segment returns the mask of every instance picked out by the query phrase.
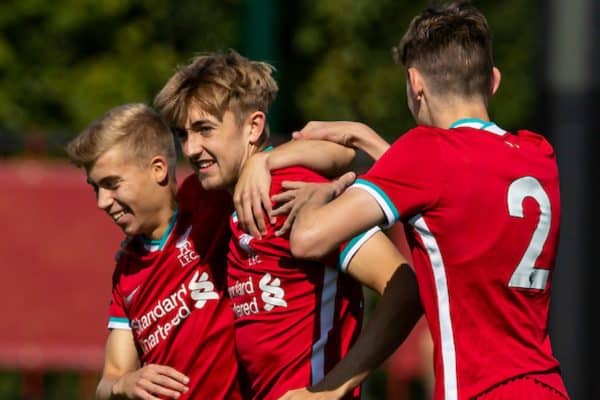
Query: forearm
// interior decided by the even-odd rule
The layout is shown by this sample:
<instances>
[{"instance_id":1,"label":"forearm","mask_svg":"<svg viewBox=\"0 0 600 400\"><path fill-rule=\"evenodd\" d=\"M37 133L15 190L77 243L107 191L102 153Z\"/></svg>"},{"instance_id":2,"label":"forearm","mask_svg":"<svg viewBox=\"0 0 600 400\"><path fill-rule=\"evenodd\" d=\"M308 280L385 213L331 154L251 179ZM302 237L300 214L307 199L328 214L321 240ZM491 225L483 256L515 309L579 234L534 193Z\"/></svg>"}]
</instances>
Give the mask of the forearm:
<instances>
[{"instance_id":1,"label":"forearm","mask_svg":"<svg viewBox=\"0 0 600 400\"><path fill-rule=\"evenodd\" d=\"M310 259L317 260L324 256L341 243L343 239L335 240L323 240L326 235L322 233L319 227L319 217L324 214L322 207L326 202L313 201L312 203L308 203L302 207L298 213L290 233L290 248L293 256L297 258Z\"/></svg>"},{"instance_id":2,"label":"forearm","mask_svg":"<svg viewBox=\"0 0 600 400\"><path fill-rule=\"evenodd\" d=\"M266 158L268 168L271 170L297 165L313 169L318 172L328 177L336 177L349 168L356 154L354 149L331 142L322 140L298 140L285 143L264 154Z\"/></svg>"},{"instance_id":3,"label":"forearm","mask_svg":"<svg viewBox=\"0 0 600 400\"><path fill-rule=\"evenodd\" d=\"M123 398L115 394L113 394L113 390L114 386L118 380L118 377L103 376L100 381L97 387L96 392L96 400L109 400Z\"/></svg>"},{"instance_id":4,"label":"forearm","mask_svg":"<svg viewBox=\"0 0 600 400\"><path fill-rule=\"evenodd\" d=\"M315 259L323 256L344 242L369 229L384 222L385 215L374 198L368 193L362 190L353 189L344 191L339 197L328 203L335 194L331 192L319 192L308 201L298 213L291 230L290 239L291 250L294 257Z\"/></svg>"},{"instance_id":5,"label":"forearm","mask_svg":"<svg viewBox=\"0 0 600 400\"><path fill-rule=\"evenodd\" d=\"M366 125L361 123L357 123L351 126L354 128L348 130L348 145L359 149L369 155L373 160L377 160L387 151L390 146L388 142L387 142L372 129Z\"/></svg>"},{"instance_id":6,"label":"forearm","mask_svg":"<svg viewBox=\"0 0 600 400\"><path fill-rule=\"evenodd\" d=\"M416 280L412 271L409 266L405 264L396 270L389 282L374 312L362 334L344 359L333 368L322 381L310 388L310 392L332 391L342 396L348 393L359 384L392 353L406 338L422 314L422 310L420 302Z\"/></svg>"}]
</instances>

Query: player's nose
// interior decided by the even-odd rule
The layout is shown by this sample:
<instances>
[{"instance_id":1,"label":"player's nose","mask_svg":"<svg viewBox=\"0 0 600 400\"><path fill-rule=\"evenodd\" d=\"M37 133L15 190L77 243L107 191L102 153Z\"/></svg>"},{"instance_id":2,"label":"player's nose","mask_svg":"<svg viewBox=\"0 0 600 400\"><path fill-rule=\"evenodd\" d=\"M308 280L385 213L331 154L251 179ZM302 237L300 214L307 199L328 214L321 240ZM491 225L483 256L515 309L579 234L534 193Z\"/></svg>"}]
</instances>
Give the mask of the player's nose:
<instances>
[{"instance_id":1,"label":"player's nose","mask_svg":"<svg viewBox=\"0 0 600 400\"><path fill-rule=\"evenodd\" d=\"M112 192L108 190L101 188L99 188L97 194L97 207L101 209L106 210L111 206L113 201Z\"/></svg>"},{"instance_id":2,"label":"player's nose","mask_svg":"<svg viewBox=\"0 0 600 400\"><path fill-rule=\"evenodd\" d=\"M198 156L202 153L204 149L202 140L201 135L188 135L188 139L182 144L182 151L186 157L190 158L194 158Z\"/></svg>"}]
</instances>

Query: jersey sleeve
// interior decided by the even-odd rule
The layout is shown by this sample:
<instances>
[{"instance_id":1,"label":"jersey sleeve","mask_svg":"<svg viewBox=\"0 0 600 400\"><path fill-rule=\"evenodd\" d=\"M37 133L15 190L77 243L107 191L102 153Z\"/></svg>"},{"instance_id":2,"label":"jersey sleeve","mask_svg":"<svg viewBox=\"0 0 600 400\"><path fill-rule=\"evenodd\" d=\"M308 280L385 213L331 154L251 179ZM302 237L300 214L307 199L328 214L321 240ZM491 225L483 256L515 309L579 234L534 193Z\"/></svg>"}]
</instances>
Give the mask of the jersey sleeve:
<instances>
[{"instance_id":1,"label":"jersey sleeve","mask_svg":"<svg viewBox=\"0 0 600 400\"><path fill-rule=\"evenodd\" d=\"M371 237L377 232L381 230L378 226L360 234L350 240L344 243L337 249L326 255L320 259L322 263L331 267L336 268L345 273L352 259L362 246ZM281 184L284 180L310 182L313 183L324 183L330 180L309 169L302 167L290 167L273 172L274 178L272 184L272 195L277 193L282 190ZM279 229L285 220L285 218L278 218L277 223L273 229ZM233 214L232 220L234 224L237 223L237 215Z\"/></svg>"},{"instance_id":2,"label":"jersey sleeve","mask_svg":"<svg viewBox=\"0 0 600 400\"><path fill-rule=\"evenodd\" d=\"M118 263L113 276L113 280L111 298L109 308L109 314L108 329L120 329L131 330L130 321L125 310L124 300L120 289L119 278L121 275Z\"/></svg>"},{"instance_id":3,"label":"jersey sleeve","mask_svg":"<svg viewBox=\"0 0 600 400\"><path fill-rule=\"evenodd\" d=\"M428 127L418 127L406 133L393 144L390 148L372 167L367 173L359 177L349 189L358 189L366 191L376 200L384 213L386 218L386 228L401 220L405 221L431 207L436 203L445 184L443 155L440 150L439 136Z\"/></svg>"},{"instance_id":4,"label":"jersey sleeve","mask_svg":"<svg viewBox=\"0 0 600 400\"><path fill-rule=\"evenodd\" d=\"M376 226L356 236L347 242L343 243L340 247L339 252L339 260L338 267L341 272L347 273L348 267L351 261L354 256L360 249L373 235L381 230L381 227Z\"/></svg>"}]
</instances>

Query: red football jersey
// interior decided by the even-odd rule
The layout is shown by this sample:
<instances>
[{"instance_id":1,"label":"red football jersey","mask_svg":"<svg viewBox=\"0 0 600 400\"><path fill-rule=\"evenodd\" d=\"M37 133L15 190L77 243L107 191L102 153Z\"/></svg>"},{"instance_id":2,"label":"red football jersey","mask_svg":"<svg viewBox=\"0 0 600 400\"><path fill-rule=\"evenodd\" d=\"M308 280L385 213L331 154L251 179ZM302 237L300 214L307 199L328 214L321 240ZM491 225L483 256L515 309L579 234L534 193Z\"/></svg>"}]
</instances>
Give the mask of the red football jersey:
<instances>
[{"instance_id":1,"label":"red football jersey","mask_svg":"<svg viewBox=\"0 0 600 400\"><path fill-rule=\"evenodd\" d=\"M334 254L325 263L292 258L288 236L277 237L273 234L285 222L285 217L278 217L276 223L268 228L268 233L261 239L256 239L239 229L236 214L231 217L232 235L228 260L228 291L233 303L237 352L239 357L244 398L261 400L276 399L291 389L307 386L319 382L324 376L346 353L358 335L361 327L363 298L360 284L336 269L337 261ZM325 182L324 178L305 168L293 167L272 171L271 195L281 192L281 183L285 180L313 182ZM340 258L346 265L354 252L351 248L363 243L358 239L355 244L347 247ZM359 388L351 398L360 398Z\"/></svg>"},{"instance_id":2,"label":"red football jersey","mask_svg":"<svg viewBox=\"0 0 600 400\"><path fill-rule=\"evenodd\" d=\"M554 268L559 234L560 208L558 172L553 148L543 137L528 131L519 131L514 135L506 132L494 124L478 120L461 120L448 129L419 126L399 138L374 166L351 187L367 191L378 201L390 224L400 219L408 225L407 233L422 300L435 345L434 360L436 380L435 399L468 399L499 383L519 375L558 370L559 364L552 352L548 331L551 273ZM564 392L563 383L550 379L549 384Z\"/></svg>"},{"instance_id":3,"label":"red football jersey","mask_svg":"<svg viewBox=\"0 0 600 400\"><path fill-rule=\"evenodd\" d=\"M117 265L113 278L113 287L109 325L110 329L131 329L142 364L153 363L171 366L190 377L189 390L179 399L240 399L240 395L237 374L238 370L234 344L233 319L230 301L226 293L225 259L229 237L227 223L232 207L227 193L203 191L195 176L190 176L182 185L179 195L180 206L162 240L149 242L138 236L127 241L118 255Z\"/></svg>"}]
</instances>

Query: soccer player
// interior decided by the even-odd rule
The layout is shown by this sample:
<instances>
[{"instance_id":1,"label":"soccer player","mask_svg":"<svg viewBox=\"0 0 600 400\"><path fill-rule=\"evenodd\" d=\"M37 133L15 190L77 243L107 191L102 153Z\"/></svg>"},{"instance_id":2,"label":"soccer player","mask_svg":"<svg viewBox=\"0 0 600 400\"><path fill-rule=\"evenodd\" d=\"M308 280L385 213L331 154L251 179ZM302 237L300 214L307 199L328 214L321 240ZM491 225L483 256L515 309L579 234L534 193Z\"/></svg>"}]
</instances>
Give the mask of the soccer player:
<instances>
[{"instance_id":1,"label":"soccer player","mask_svg":"<svg viewBox=\"0 0 600 400\"><path fill-rule=\"evenodd\" d=\"M500 72L493 66L489 28L485 16L466 2L456 2L442 8L425 10L414 18L396 50L396 57L406 68L408 106L418 126L402 135L365 175L333 202L327 193L316 194L299 212L291 233L292 251L301 257L319 257L357 233L379 224L406 223L421 297L434 342L435 399L568 399L557 362L552 352L548 330L548 313L551 283L559 236L560 210L558 171L553 148L541 135L525 130L509 133L490 120L487 109L489 99L500 85ZM345 360L312 391L321 391L318 398L337 398L366 376L389 351L385 340L361 340ZM335 137L353 142L353 131L364 130L365 126L355 125L346 133L338 131L351 125L319 123L310 125L298 136L317 137ZM306 389L288 394L285 399L312 398Z\"/></svg>"},{"instance_id":2,"label":"soccer player","mask_svg":"<svg viewBox=\"0 0 600 400\"><path fill-rule=\"evenodd\" d=\"M234 213L231 217L232 236L228 258L228 292L232 299L235 316L235 337L241 372L244 397L254 399L275 399L291 388L317 383L346 352L359 333L362 315L362 290L358 283L334 268L339 263L340 268L381 293L394 273L407 270L406 261L378 229L372 230L350 242L337 257L339 262L331 257L318 262L295 259L291 254L287 235L282 230L285 218L276 216L261 234L252 236L245 232L239 222L240 215ZM208 190L226 189L232 192L241 175L242 168L250 161L259 163L269 156L267 110L277 91L277 86L271 75L272 69L268 64L251 61L232 51L198 56L189 64L180 68L155 98L155 106L177 130L184 154L189 158L204 188ZM301 167L288 167L273 171L270 195L278 193L284 180L300 180L312 182L326 182L324 178L309 169ZM376 257L379 268L360 268L366 265L370 266ZM360 392L354 389L349 397L358 399ZM416 281L411 291L417 304Z\"/></svg>"},{"instance_id":3,"label":"soccer player","mask_svg":"<svg viewBox=\"0 0 600 400\"><path fill-rule=\"evenodd\" d=\"M237 363L233 343L233 315L226 291L225 272L227 245L229 238L228 220L233 208L229 194L221 191L205 192L194 173L185 180L176 196L174 139L169 128L155 111L143 104L130 104L114 108L95 121L68 145L68 152L71 160L86 171L88 183L96 190L98 207L105 211L127 236L119 254L113 280L113 287L104 370L96 395L102 399L117 396L128 398L188 398L235 399L240 397L237 379ZM272 151L268 162L274 167L302 161L332 173L352 160L354 151L326 142L315 145L315 141L293 143Z\"/></svg>"},{"instance_id":4,"label":"soccer player","mask_svg":"<svg viewBox=\"0 0 600 400\"><path fill-rule=\"evenodd\" d=\"M97 391L99 400L116 397L148 399L169 398L205 398L240 399L233 337L233 318L225 285L225 258L227 239L227 217L232 206L224 193L206 193L193 175L184 182L180 191L180 207L176 197L177 185L175 175L176 152L173 137L169 128L155 111L143 104L129 104L112 109L95 121L68 145L69 158L78 166L85 168L88 183L95 189L98 207L105 211L127 236L118 255L114 274L104 369Z\"/></svg>"}]
</instances>

